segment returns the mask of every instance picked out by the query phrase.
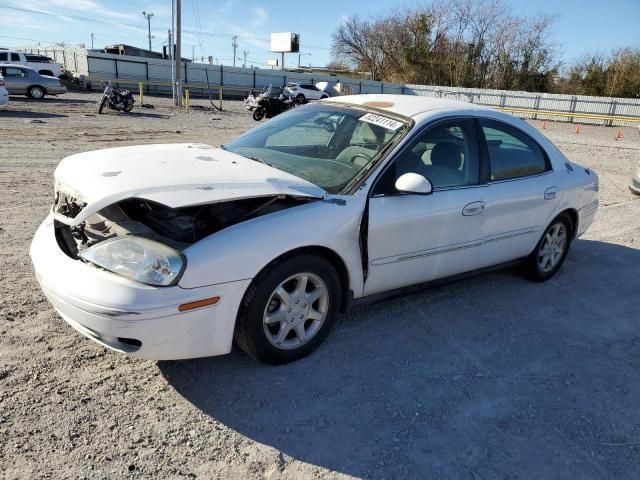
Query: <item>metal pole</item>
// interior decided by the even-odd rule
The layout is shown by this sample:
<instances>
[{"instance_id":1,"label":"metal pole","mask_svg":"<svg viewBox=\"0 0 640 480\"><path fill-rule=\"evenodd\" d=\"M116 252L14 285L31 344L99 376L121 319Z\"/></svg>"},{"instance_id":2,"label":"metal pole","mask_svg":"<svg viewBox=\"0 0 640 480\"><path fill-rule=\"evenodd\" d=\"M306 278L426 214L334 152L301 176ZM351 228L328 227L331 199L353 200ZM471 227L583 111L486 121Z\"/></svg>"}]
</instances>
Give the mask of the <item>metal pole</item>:
<instances>
[{"instance_id":1,"label":"metal pole","mask_svg":"<svg viewBox=\"0 0 640 480\"><path fill-rule=\"evenodd\" d=\"M175 17L176 23L176 30L175 34L176 42L175 65L175 74L176 78L175 82L176 88L176 99L178 108L182 106L182 93L181 70L181 0L175 0L176 8L176 13Z\"/></svg>"},{"instance_id":2,"label":"metal pole","mask_svg":"<svg viewBox=\"0 0 640 480\"><path fill-rule=\"evenodd\" d=\"M237 41L238 36L237 35L233 35L232 39L233 39L232 45L233 47L233 67L236 67L236 51L238 46Z\"/></svg>"},{"instance_id":3,"label":"metal pole","mask_svg":"<svg viewBox=\"0 0 640 480\"><path fill-rule=\"evenodd\" d=\"M94 33L91 33L91 47L93 51L94 48Z\"/></svg>"},{"instance_id":4,"label":"metal pole","mask_svg":"<svg viewBox=\"0 0 640 480\"><path fill-rule=\"evenodd\" d=\"M148 25L148 33L149 51L152 51L152 47L151 38L152 40L151 32L150 21L154 14L149 12L143 11L142 13L145 18L147 19Z\"/></svg>"},{"instance_id":5,"label":"metal pole","mask_svg":"<svg viewBox=\"0 0 640 480\"><path fill-rule=\"evenodd\" d=\"M196 46L192 45L192 63L195 63L195 47Z\"/></svg>"},{"instance_id":6,"label":"metal pole","mask_svg":"<svg viewBox=\"0 0 640 480\"><path fill-rule=\"evenodd\" d=\"M243 68L246 68L247 55L251 52L249 52L245 50L246 51L243 51L244 60L243 63Z\"/></svg>"},{"instance_id":7,"label":"metal pole","mask_svg":"<svg viewBox=\"0 0 640 480\"><path fill-rule=\"evenodd\" d=\"M281 52L281 70L284 70L285 68L285 53L283 52Z\"/></svg>"},{"instance_id":8,"label":"metal pole","mask_svg":"<svg viewBox=\"0 0 640 480\"><path fill-rule=\"evenodd\" d=\"M300 68L301 60L301 53L298 53L298 68Z\"/></svg>"}]
</instances>

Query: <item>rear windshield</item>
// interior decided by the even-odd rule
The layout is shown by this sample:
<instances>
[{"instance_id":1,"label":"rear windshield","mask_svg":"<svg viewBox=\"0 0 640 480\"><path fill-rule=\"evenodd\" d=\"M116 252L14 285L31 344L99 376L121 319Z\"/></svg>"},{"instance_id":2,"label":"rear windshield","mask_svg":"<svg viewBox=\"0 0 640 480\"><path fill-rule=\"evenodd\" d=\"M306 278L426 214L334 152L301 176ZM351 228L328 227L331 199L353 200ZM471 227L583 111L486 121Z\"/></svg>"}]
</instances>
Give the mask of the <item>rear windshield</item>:
<instances>
[{"instance_id":1,"label":"rear windshield","mask_svg":"<svg viewBox=\"0 0 640 480\"><path fill-rule=\"evenodd\" d=\"M381 154L389 144L407 131L409 123L390 116L361 109L332 105L324 103L294 108L247 132L222 148L234 153L253 159L302 178L321 187L330 193L339 193L379 159Z\"/></svg>"}]
</instances>

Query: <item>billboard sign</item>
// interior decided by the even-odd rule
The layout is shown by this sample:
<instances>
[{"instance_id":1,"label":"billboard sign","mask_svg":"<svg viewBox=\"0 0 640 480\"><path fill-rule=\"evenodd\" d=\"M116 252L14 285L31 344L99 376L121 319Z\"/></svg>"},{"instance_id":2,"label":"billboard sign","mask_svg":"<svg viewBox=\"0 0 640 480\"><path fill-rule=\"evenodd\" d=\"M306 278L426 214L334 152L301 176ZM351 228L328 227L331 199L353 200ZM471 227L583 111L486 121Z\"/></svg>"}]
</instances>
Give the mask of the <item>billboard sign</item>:
<instances>
[{"instance_id":1,"label":"billboard sign","mask_svg":"<svg viewBox=\"0 0 640 480\"><path fill-rule=\"evenodd\" d=\"M289 32L282 32L278 33L271 33L271 46L270 50L273 52L298 53L299 51L299 35L295 33Z\"/></svg>"}]
</instances>

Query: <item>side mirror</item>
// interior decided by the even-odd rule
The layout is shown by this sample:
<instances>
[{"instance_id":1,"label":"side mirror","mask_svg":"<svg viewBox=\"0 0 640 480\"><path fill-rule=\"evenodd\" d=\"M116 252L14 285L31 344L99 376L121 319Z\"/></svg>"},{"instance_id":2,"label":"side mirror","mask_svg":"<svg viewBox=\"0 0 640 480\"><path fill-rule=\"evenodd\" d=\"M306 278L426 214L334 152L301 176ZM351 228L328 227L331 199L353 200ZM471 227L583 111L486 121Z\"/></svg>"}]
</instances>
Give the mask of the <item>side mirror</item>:
<instances>
[{"instance_id":1,"label":"side mirror","mask_svg":"<svg viewBox=\"0 0 640 480\"><path fill-rule=\"evenodd\" d=\"M405 193L424 195L431 194L433 189L430 181L423 176L415 173L405 173L398 178L395 184L396 190Z\"/></svg>"}]
</instances>

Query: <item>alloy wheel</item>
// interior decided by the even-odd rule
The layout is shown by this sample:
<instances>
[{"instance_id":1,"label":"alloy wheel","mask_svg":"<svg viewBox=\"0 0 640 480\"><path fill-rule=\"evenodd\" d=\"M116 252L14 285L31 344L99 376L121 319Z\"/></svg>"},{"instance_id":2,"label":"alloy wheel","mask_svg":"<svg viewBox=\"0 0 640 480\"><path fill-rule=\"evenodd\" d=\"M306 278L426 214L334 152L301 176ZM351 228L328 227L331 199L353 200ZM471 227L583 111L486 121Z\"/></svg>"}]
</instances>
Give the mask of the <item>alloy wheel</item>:
<instances>
[{"instance_id":1,"label":"alloy wheel","mask_svg":"<svg viewBox=\"0 0 640 480\"><path fill-rule=\"evenodd\" d=\"M329 309L329 293L326 285L320 277L311 273L299 273L284 280L272 293L263 314L263 330L268 341L277 348L285 350L295 349L308 342L318 333L324 322Z\"/></svg>"},{"instance_id":2,"label":"alloy wheel","mask_svg":"<svg viewBox=\"0 0 640 480\"><path fill-rule=\"evenodd\" d=\"M548 273L556 267L562 258L567 245L567 229L563 223L556 223L548 230L544 237L538 253L537 260L538 267L542 273Z\"/></svg>"}]
</instances>

